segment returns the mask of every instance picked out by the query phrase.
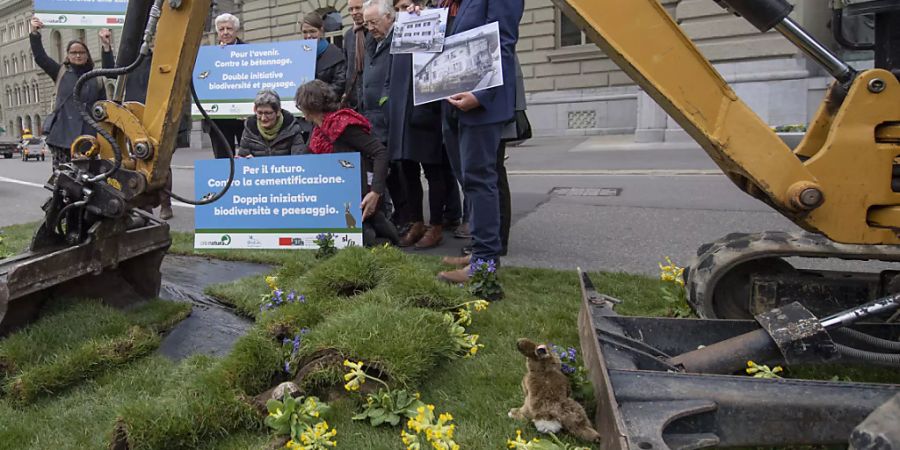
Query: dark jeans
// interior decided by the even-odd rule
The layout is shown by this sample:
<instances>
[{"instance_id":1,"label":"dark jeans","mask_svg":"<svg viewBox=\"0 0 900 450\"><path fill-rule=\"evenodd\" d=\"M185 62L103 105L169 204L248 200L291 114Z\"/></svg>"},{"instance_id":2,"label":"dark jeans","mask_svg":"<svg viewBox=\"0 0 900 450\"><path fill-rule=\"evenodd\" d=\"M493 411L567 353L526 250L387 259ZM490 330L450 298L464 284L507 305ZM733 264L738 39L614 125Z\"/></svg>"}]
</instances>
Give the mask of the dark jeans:
<instances>
[{"instance_id":1,"label":"dark jeans","mask_svg":"<svg viewBox=\"0 0 900 450\"><path fill-rule=\"evenodd\" d=\"M213 148L214 155L216 159L229 159L228 150L234 155L243 133L244 123L242 120L234 119L214 119L213 121L221 131L225 138L225 143L221 142L216 133L212 129L208 130Z\"/></svg>"},{"instance_id":2,"label":"dark jeans","mask_svg":"<svg viewBox=\"0 0 900 450\"><path fill-rule=\"evenodd\" d=\"M502 250L500 194L498 185L499 179L497 168L497 163L503 124L467 125L460 123L448 114L445 114L443 122L443 135L454 171L461 179L464 195L471 205L469 223L473 238L473 247L472 256L474 260L496 260Z\"/></svg>"},{"instance_id":3,"label":"dark jeans","mask_svg":"<svg viewBox=\"0 0 900 450\"><path fill-rule=\"evenodd\" d=\"M511 195L507 172L505 165L506 144L501 142L498 147L496 165L496 170L498 177L498 183L501 225L500 226L500 234L503 253L508 249L508 245L511 225ZM455 166L453 174L457 181L461 184L462 177L461 173L457 173L460 163L458 162L460 158L458 147L455 147L455 152L451 157L455 163L451 165ZM467 197L463 199L463 221L468 223L471 213L471 203Z\"/></svg>"}]
</instances>

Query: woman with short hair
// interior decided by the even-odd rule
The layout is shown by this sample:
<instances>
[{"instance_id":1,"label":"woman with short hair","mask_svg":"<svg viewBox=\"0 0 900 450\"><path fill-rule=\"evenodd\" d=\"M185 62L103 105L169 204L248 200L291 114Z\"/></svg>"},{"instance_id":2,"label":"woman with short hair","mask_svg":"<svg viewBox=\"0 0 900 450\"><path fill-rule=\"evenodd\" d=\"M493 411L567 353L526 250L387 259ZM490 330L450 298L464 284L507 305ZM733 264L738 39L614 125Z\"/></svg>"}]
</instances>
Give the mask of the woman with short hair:
<instances>
[{"instance_id":1,"label":"woman with short hair","mask_svg":"<svg viewBox=\"0 0 900 450\"><path fill-rule=\"evenodd\" d=\"M310 152L314 154L359 152L363 182L361 187L363 200L359 206L362 210L364 243L369 246L378 243L378 237L395 245L399 240L396 228L384 216L379 204L385 190L389 158L387 150L377 138L371 135L371 126L366 118L352 109L340 107L340 97L328 84L320 80L314 80L299 87L295 99L296 105L310 122L316 125L308 145Z\"/></svg>"},{"instance_id":2,"label":"woman with short hair","mask_svg":"<svg viewBox=\"0 0 900 450\"><path fill-rule=\"evenodd\" d=\"M346 62L342 51L336 46L328 42L325 38L324 21L318 13L313 12L304 16L300 23L301 33L304 39L317 39L315 78L329 84L340 98L344 93L346 81Z\"/></svg>"},{"instance_id":3,"label":"woman with short hair","mask_svg":"<svg viewBox=\"0 0 900 450\"><path fill-rule=\"evenodd\" d=\"M240 141L238 157L280 156L304 154L307 150L298 121L293 115L282 110L280 97L277 92L266 87L257 93L253 105L254 115L247 118L245 122L243 134Z\"/></svg>"}]
</instances>

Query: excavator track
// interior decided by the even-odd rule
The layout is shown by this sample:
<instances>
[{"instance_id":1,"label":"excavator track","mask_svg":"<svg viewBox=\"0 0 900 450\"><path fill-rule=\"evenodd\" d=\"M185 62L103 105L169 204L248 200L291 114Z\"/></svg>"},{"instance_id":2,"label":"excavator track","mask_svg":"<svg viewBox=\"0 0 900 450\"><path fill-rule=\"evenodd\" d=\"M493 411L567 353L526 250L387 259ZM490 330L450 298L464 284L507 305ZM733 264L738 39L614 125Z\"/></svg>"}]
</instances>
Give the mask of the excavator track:
<instances>
[{"instance_id":1,"label":"excavator track","mask_svg":"<svg viewBox=\"0 0 900 450\"><path fill-rule=\"evenodd\" d=\"M807 232L786 232L770 231L759 233L732 233L714 242L705 244L698 249L696 258L686 270L685 278L689 303L697 314L703 318L742 319L751 318L758 312L751 299L761 291L753 282L753 277L776 277L781 274L794 279L799 271L815 275L804 279L803 283L814 284L828 279L820 275L826 271L797 270L781 258L791 257L822 258L863 261L870 260L889 262L900 262L900 245L864 245L836 243L821 235ZM889 290L896 290L900 277L894 276ZM857 303L863 303L870 298L859 298ZM842 274L839 278L851 278ZM766 307L777 307L769 303Z\"/></svg>"}]
</instances>

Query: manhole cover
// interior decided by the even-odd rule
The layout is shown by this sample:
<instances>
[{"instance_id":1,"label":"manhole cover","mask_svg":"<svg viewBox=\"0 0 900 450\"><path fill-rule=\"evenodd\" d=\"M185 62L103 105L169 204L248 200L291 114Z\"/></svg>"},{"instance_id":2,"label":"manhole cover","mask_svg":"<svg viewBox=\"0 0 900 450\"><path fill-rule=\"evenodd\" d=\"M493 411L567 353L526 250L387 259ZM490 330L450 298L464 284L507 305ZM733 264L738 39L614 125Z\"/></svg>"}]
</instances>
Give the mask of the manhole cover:
<instances>
[{"instance_id":1,"label":"manhole cover","mask_svg":"<svg viewBox=\"0 0 900 450\"><path fill-rule=\"evenodd\" d=\"M621 194L622 188L609 187L597 188L586 188L564 187L554 187L551 191L551 195L561 196L588 197L609 197L618 196Z\"/></svg>"}]
</instances>

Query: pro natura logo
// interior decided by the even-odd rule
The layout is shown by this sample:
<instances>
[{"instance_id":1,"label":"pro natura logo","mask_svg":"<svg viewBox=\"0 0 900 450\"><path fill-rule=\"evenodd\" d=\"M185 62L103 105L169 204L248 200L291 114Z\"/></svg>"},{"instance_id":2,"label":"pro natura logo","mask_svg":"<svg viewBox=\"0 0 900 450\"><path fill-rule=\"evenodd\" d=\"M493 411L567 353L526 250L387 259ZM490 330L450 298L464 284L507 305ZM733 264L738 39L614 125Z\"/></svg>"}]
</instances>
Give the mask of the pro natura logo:
<instances>
[{"instance_id":1,"label":"pro natura logo","mask_svg":"<svg viewBox=\"0 0 900 450\"><path fill-rule=\"evenodd\" d=\"M225 247L230 246L231 242L231 236L226 234L227 235L222 235L220 239L216 240L202 241L200 245L207 246L220 246Z\"/></svg>"}]
</instances>

